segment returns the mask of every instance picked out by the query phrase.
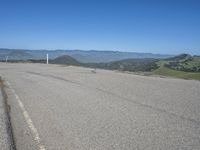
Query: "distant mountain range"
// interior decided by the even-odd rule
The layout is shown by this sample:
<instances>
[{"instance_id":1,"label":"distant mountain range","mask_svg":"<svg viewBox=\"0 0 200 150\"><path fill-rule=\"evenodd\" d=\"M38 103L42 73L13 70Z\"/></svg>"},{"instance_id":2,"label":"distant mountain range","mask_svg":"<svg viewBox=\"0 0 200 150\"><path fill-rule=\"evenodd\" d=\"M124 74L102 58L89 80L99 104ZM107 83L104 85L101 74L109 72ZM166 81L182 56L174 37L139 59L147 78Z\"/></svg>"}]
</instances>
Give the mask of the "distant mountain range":
<instances>
[{"instance_id":1,"label":"distant mountain range","mask_svg":"<svg viewBox=\"0 0 200 150\"><path fill-rule=\"evenodd\" d=\"M175 77L187 79L193 79L200 80L200 56L192 56L187 54L183 54L171 57L163 58L141 58L141 56L138 57L140 58L131 58L107 62L79 62L81 61L75 59L71 54L71 56L67 55L64 54L55 58L50 57L49 62L51 64L55 64L70 65L86 67L93 68L97 68L113 70L125 71L134 72L139 72L148 75L170 76ZM38 56L37 58L39 59L31 59L35 57L29 53L31 51L24 51L14 50L16 51L12 51L2 54L2 58L4 58L4 59L0 60L1 61L5 62L5 55L10 57L14 58L7 61L15 63L19 62L24 63L22 62L37 63L46 63L46 58L44 57L43 56L40 60ZM104 52L104 56L105 55L111 54L108 52ZM97 51L98 55L101 52ZM43 53L44 56L46 56L46 53ZM86 52L90 54L91 51ZM90 55L94 58L96 56ZM112 52L115 53L121 53L119 52ZM140 55L145 56L143 53ZM25 58L23 59L17 59L19 58ZM99 58L101 58L100 55Z\"/></svg>"},{"instance_id":2,"label":"distant mountain range","mask_svg":"<svg viewBox=\"0 0 200 150\"><path fill-rule=\"evenodd\" d=\"M84 63L91 63L108 62L134 58L136 59L147 58L154 58L156 59L172 57L173 55L154 54L150 53L144 53L130 52L110 51L86 50L88 51L84 50L34 50L16 49L12 49L0 48L0 60L5 60L5 59L8 55L8 59L11 60L22 60L35 59L37 60L46 58L46 55L48 52L50 60L51 59L55 59L57 57L64 55L72 56L74 58L78 61Z\"/></svg>"}]
</instances>

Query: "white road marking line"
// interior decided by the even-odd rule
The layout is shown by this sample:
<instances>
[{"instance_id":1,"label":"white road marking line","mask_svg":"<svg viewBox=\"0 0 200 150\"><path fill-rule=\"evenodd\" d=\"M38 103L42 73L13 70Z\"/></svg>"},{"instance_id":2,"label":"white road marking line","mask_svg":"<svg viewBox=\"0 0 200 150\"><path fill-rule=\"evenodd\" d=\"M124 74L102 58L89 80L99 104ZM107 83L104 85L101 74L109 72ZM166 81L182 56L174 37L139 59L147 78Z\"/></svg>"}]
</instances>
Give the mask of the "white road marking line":
<instances>
[{"instance_id":1,"label":"white road marking line","mask_svg":"<svg viewBox=\"0 0 200 150\"><path fill-rule=\"evenodd\" d=\"M44 146L44 145L41 144L41 140L39 136L39 134L32 121L22 102L19 97L16 93L12 86L11 85L7 80L6 82L7 84L10 88L15 96L16 99L23 113L25 119L33 135L35 141L36 141L39 148L39 150L46 150Z\"/></svg>"}]
</instances>

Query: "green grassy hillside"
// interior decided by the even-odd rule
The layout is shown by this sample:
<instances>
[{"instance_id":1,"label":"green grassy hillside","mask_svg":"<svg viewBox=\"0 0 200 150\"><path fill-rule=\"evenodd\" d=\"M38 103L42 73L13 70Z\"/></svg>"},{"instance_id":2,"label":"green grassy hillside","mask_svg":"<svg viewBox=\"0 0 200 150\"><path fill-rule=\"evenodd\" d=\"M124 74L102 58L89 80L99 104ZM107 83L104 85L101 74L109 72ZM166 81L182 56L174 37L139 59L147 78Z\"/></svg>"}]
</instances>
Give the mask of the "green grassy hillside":
<instances>
[{"instance_id":1,"label":"green grassy hillside","mask_svg":"<svg viewBox=\"0 0 200 150\"><path fill-rule=\"evenodd\" d=\"M160 60L157 62L156 62L159 67L158 69L151 71L155 74L165 76L178 77L176 78L191 79L200 80L200 57L198 56L191 56L187 54L181 54L183 55L179 55L175 57L173 57L168 59Z\"/></svg>"},{"instance_id":2,"label":"green grassy hillside","mask_svg":"<svg viewBox=\"0 0 200 150\"><path fill-rule=\"evenodd\" d=\"M157 60L155 59L151 59L148 58L144 59L127 59L119 61L115 61L107 63L90 63L86 64L87 67L100 68L113 70L128 71L132 72L141 71L149 72L158 68L158 65L156 63Z\"/></svg>"},{"instance_id":3,"label":"green grassy hillside","mask_svg":"<svg viewBox=\"0 0 200 150\"><path fill-rule=\"evenodd\" d=\"M200 73L192 72L187 72L175 70L165 67L161 67L153 71L153 74L164 76L176 77L176 78L191 79L200 80Z\"/></svg>"},{"instance_id":4,"label":"green grassy hillside","mask_svg":"<svg viewBox=\"0 0 200 150\"><path fill-rule=\"evenodd\" d=\"M198 56L191 56L187 54L181 54L183 55L179 55L175 57L164 60L162 60L161 59L160 64L163 64L165 67L175 70L187 72L200 72L200 57Z\"/></svg>"},{"instance_id":5,"label":"green grassy hillside","mask_svg":"<svg viewBox=\"0 0 200 150\"><path fill-rule=\"evenodd\" d=\"M149 72L157 75L175 77L177 78L190 79L200 80L200 57L198 56L191 56L187 54L182 54L180 55L166 59L159 59L161 60L155 59L125 59L120 61L116 61L105 63L81 63L79 62L75 59L71 57L66 55L58 57L50 62L53 63L59 64L74 65L78 65L86 67L99 68L113 70L127 71L134 72Z\"/></svg>"}]
</instances>

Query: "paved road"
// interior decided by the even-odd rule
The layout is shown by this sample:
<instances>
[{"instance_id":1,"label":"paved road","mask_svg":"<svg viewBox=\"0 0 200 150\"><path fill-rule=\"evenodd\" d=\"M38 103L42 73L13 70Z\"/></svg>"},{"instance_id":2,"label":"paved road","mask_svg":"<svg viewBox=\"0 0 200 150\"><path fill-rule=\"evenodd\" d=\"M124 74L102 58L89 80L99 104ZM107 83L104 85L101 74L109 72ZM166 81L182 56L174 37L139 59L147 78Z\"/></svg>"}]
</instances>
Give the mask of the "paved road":
<instances>
[{"instance_id":1,"label":"paved road","mask_svg":"<svg viewBox=\"0 0 200 150\"><path fill-rule=\"evenodd\" d=\"M188 80L153 77L148 77L116 72L112 71L98 70L96 74L91 72L91 69L78 67L65 67L57 65L33 64L6 64L0 63L0 73L6 81L7 86L8 102L11 106L11 117L16 145L19 150L84 150L110 150L114 149L119 150L180 150L184 149L191 150L200 150L200 82Z\"/></svg>"}]
</instances>

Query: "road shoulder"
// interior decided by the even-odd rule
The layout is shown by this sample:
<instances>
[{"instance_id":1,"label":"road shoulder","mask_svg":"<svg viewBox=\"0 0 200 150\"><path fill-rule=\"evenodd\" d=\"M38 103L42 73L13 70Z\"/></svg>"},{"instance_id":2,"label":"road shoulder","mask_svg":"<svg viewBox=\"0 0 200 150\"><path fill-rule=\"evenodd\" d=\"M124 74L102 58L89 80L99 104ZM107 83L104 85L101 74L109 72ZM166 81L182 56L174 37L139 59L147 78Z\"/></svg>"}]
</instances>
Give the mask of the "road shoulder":
<instances>
[{"instance_id":1,"label":"road shoulder","mask_svg":"<svg viewBox=\"0 0 200 150\"><path fill-rule=\"evenodd\" d=\"M9 106L7 104L7 96L5 92L4 87L3 81L0 77L0 148L3 150L15 150L15 146L13 138L11 122L10 121L9 110Z\"/></svg>"}]
</instances>

